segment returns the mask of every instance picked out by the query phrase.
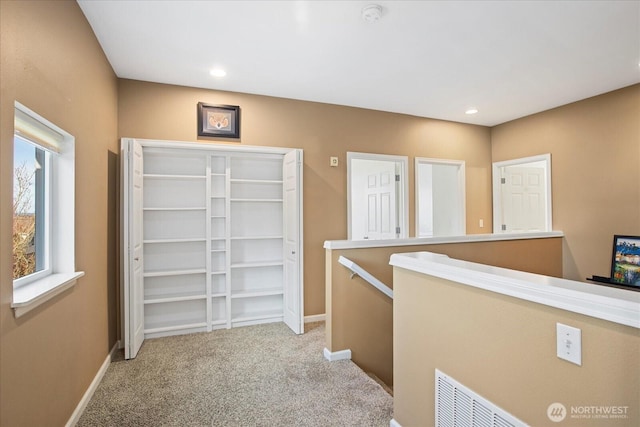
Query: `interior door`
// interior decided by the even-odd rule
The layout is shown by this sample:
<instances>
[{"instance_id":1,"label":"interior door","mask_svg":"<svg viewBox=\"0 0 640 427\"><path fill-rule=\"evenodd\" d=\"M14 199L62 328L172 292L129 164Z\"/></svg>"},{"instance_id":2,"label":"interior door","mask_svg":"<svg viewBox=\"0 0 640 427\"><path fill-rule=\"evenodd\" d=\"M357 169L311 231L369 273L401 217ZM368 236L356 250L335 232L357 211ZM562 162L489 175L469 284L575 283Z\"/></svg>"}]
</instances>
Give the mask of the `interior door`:
<instances>
[{"instance_id":1,"label":"interior door","mask_svg":"<svg viewBox=\"0 0 640 427\"><path fill-rule=\"evenodd\" d=\"M365 193L367 202L366 217L365 223L367 228L366 231L365 239L392 239L397 237L396 232L396 227L397 223L396 218L396 195L395 164L391 162L370 161L370 165L373 169L367 174L367 179Z\"/></svg>"},{"instance_id":2,"label":"interior door","mask_svg":"<svg viewBox=\"0 0 640 427\"><path fill-rule=\"evenodd\" d=\"M303 274L302 231L302 150L294 150L284 155L283 169L284 193L283 201L284 205L284 225L284 322L297 334L304 333L303 304Z\"/></svg>"},{"instance_id":3,"label":"interior door","mask_svg":"<svg viewBox=\"0 0 640 427\"><path fill-rule=\"evenodd\" d=\"M125 320L124 325L125 359L135 358L144 340L144 299L143 276L143 156L141 144L134 140L124 140L123 145L123 163L124 177L123 181L124 191L124 240L124 247L128 249L124 260L125 264L124 291L124 314Z\"/></svg>"},{"instance_id":4,"label":"interior door","mask_svg":"<svg viewBox=\"0 0 640 427\"><path fill-rule=\"evenodd\" d=\"M511 232L545 231L545 205L544 200L546 188L544 181L544 169L532 167L512 167L505 167L503 190L504 209L503 214L504 231Z\"/></svg>"}]
</instances>

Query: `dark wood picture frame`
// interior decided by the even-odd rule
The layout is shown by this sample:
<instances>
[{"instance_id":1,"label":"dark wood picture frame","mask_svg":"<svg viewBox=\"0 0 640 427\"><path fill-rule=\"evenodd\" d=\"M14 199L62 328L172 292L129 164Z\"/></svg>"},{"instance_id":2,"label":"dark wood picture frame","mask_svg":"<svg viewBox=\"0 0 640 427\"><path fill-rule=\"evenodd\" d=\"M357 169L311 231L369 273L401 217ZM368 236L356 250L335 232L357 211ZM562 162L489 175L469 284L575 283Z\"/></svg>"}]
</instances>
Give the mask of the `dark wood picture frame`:
<instances>
[{"instance_id":1,"label":"dark wood picture frame","mask_svg":"<svg viewBox=\"0 0 640 427\"><path fill-rule=\"evenodd\" d=\"M240 120L240 106L207 104L199 102L197 106L198 128L198 136L209 137L239 138Z\"/></svg>"}]
</instances>

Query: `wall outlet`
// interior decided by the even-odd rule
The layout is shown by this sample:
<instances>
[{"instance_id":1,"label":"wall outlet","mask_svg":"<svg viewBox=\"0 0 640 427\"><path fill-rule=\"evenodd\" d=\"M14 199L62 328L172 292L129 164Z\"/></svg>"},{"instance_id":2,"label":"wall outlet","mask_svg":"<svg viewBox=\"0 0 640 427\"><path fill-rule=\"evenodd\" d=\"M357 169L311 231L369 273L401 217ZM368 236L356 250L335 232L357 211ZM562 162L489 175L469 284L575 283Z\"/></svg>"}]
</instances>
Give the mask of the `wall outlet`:
<instances>
[{"instance_id":1,"label":"wall outlet","mask_svg":"<svg viewBox=\"0 0 640 427\"><path fill-rule=\"evenodd\" d=\"M330 157L330 166L333 167L337 167L339 163L338 157Z\"/></svg>"},{"instance_id":2,"label":"wall outlet","mask_svg":"<svg viewBox=\"0 0 640 427\"><path fill-rule=\"evenodd\" d=\"M483 219L479 219L479 227L482 228L484 227L484 223Z\"/></svg>"},{"instance_id":3,"label":"wall outlet","mask_svg":"<svg viewBox=\"0 0 640 427\"><path fill-rule=\"evenodd\" d=\"M557 324L557 357L568 361L577 365L581 366L581 330L577 328L558 323Z\"/></svg>"}]
</instances>

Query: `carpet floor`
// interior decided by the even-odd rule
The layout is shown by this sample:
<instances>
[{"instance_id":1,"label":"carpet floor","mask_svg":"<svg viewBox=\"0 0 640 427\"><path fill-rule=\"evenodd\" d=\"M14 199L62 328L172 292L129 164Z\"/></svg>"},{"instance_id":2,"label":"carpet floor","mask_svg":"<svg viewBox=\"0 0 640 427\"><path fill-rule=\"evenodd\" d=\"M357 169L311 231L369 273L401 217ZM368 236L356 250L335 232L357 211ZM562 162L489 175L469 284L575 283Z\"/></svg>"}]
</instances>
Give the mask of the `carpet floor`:
<instances>
[{"instance_id":1,"label":"carpet floor","mask_svg":"<svg viewBox=\"0 0 640 427\"><path fill-rule=\"evenodd\" d=\"M305 335L296 335L282 323L261 325L147 340L136 358L128 361L121 360L113 361L76 426L83 426L236 426L241 427L264 426L301 426L318 427L341 426L388 427L392 416L393 399L381 386L349 360L327 362L322 353L325 340L324 323L307 324Z\"/></svg>"}]
</instances>

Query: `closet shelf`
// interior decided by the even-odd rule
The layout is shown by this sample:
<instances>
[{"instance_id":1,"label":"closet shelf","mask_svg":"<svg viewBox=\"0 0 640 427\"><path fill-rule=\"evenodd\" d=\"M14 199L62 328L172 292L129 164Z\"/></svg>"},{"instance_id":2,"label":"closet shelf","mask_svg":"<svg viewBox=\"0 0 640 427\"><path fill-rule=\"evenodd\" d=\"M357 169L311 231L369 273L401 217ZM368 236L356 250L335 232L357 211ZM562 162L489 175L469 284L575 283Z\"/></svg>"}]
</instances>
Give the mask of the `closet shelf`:
<instances>
[{"instance_id":1,"label":"closet shelf","mask_svg":"<svg viewBox=\"0 0 640 427\"><path fill-rule=\"evenodd\" d=\"M207 322L197 322L199 323L175 324L177 325L165 326L154 327L147 329L145 327L144 332L146 334L150 334L164 332L193 329L207 327Z\"/></svg>"},{"instance_id":2,"label":"closet shelf","mask_svg":"<svg viewBox=\"0 0 640 427\"><path fill-rule=\"evenodd\" d=\"M144 300L144 304L152 304L169 303L182 301L201 300L207 298L206 294L195 294L193 295L171 296L167 296L160 298L147 298Z\"/></svg>"},{"instance_id":3,"label":"closet shelf","mask_svg":"<svg viewBox=\"0 0 640 427\"><path fill-rule=\"evenodd\" d=\"M273 289L252 290L236 291L232 291L231 296L232 299L258 297L276 295L283 295L283 288L271 288Z\"/></svg>"},{"instance_id":4,"label":"closet shelf","mask_svg":"<svg viewBox=\"0 0 640 427\"><path fill-rule=\"evenodd\" d=\"M284 182L281 180L277 180L247 179L237 178L234 178L230 179L231 184L232 183L241 183L262 184L281 184Z\"/></svg>"},{"instance_id":5,"label":"closet shelf","mask_svg":"<svg viewBox=\"0 0 640 427\"><path fill-rule=\"evenodd\" d=\"M275 235L271 236L239 236L231 237L230 240L258 240L279 239L283 239L283 235Z\"/></svg>"},{"instance_id":6,"label":"closet shelf","mask_svg":"<svg viewBox=\"0 0 640 427\"><path fill-rule=\"evenodd\" d=\"M155 271L145 271L143 274L144 277L154 277L175 276L196 274L202 274L207 272L205 268L200 269L191 269L177 270Z\"/></svg>"},{"instance_id":7,"label":"closet shelf","mask_svg":"<svg viewBox=\"0 0 640 427\"><path fill-rule=\"evenodd\" d=\"M179 243L202 242L206 242L206 238L167 238L163 239L148 239L143 241L144 244L152 244L173 243Z\"/></svg>"},{"instance_id":8,"label":"closet shelf","mask_svg":"<svg viewBox=\"0 0 640 427\"><path fill-rule=\"evenodd\" d=\"M230 265L231 268L253 268L264 267L283 266L283 261L272 261L268 262L259 262L239 263L235 263Z\"/></svg>"},{"instance_id":9,"label":"closet shelf","mask_svg":"<svg viewBox=\"0 0 640 427\"><path fill-rule=\"evenodd\" d=\"M205 211L207 207L144 207L143 210L146 211Z\"/></svg>"},{"instance_id":10,"label":"closet shelf","mask_svg":"<svg viewBox=\"0 0 640 427\"><path fill-rule=\"evenodd\" d=\"M274 199L268 198L231 198L230 201L233 202L261 202L282 203L284 199L280 198L272 198Z\"/></svg>"},{"instance_id":11,"label":"closet shelf","mask_svg":"<svg viewBox=\"0 0 640 427\"><path fill-rule=\"evenodd\" d=\"M183 180L187 179L202 180L207 178L203 175L195 175L161 174L144 174L142 178L149 179L168 179Z\"/></svg>"},{"instance_id":12,"label":"closet shelf","mask_svg":"<svg viewBox=\"0 0 640 427\"><path fill-rule=\"evenodd\" d=\"M227 321L223 319L221 320L217 320L211 321L211 325L213 326L226 325Z\"/></svg>"},{"instance_id":13,"label":"closet shelf","mask_svg":"<svg viewBox=\"0 0 640 427\"><path fill-rule=\"evenodd\" d=\"M252 321L272 319L282 319L283 315L282 310L277 311L265 312L260 313L256 313L252 315L239 315L235 317L232 317L231 322L234 323L248 322Z\"/></svg>"}]
</instances>

